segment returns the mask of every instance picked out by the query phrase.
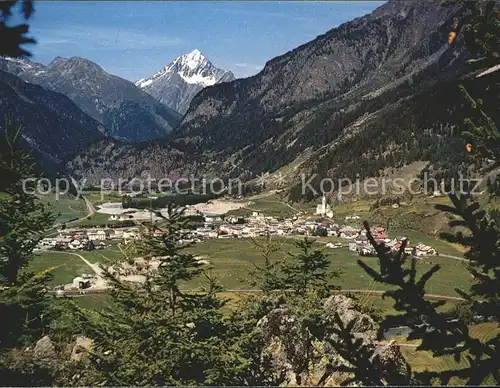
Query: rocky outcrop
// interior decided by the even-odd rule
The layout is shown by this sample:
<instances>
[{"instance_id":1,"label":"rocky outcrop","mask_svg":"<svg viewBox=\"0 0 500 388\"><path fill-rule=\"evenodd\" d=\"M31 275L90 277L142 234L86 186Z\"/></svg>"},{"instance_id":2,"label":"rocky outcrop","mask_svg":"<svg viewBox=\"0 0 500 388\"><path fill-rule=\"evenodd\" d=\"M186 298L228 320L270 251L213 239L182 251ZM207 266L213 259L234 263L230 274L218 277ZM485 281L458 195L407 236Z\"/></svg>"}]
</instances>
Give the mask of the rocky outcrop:
<instances>
[{"instance_id":1,"label":"rocky outcrop","mask_svg":"<svg viewBox=\"0 0 500 388\"><path fill-rule=\"evenodd\" d=\"M376 341L378 326L374 320L370 316L359 311L356 307L355 301L342 295L333 295L324 302L324 309L327 315L333 317L334 313L338 313L344 324L346 325L353 320L355 320L353 331L356 337L361 338L366 341Z\"/></svg>"},{"instance_id":2,"label":"rocky outcrop","mask_svg":"<svg viewBox=\"0 0 500 388\"><path fill-rule=\"evenodd\" d=\"M76 336L72 342L63 344L54 342L47 334L37 341L34 347L19 348L11 349L2 353L0 357L0 374L1 378L0 382L2 386L19 386L21 383L24 386L55 386L63 384L68 384L73 385L77 383L84 365L76 363L83 360L88 356L93 344L92 340L83 336ZM74 374L71 378L67 376L72 370ZM63 376L59 373L64 370Z\"/></svg>"},{"instance_id":3,"label":"rocky outcrop","mask_svg":"<svg viewBox=\"0 0 500 388\"><path fill-rule=\"evenodd\" d=\"M409 366L404 357L399 346L395 341L392 340L387 342L380 342L375 351L372 361L377 369L385 371L386 376L398 376L397 379L401 381L405 380L409 374Z\"/></svg>"},{"instance_id":4,"label":"rocky outcrop","mask_svg":"<svg viewBox=\"0 0 500 388\"><path fill-rule=\"evenodd\" d=\"M294 314L289 308L275 308L259 321L258 325L262 331L265 345L262 357L270 360L276 381L281 381L284 386L342 385L354 376L345 372L335 372L336 366L350 364L325 341L317 340L309 330L306 323ZM357 310L355 303L352 299L341 295L336 295L327 299L323 304L324 316L327 320L337 313L342 321L346 325L353 320L357 321L352 330L355 337L362 339L364 344L373 347L372 364L381 374L387 383L404 382L409 376L409 366L401 353L397 344L392 341L378 341L377 336L378 325L371 317ZM332 341L340 340L332 333L328 338Z\"/></svg>"},{"instance_id":5,"label":"rocky outcrop","mask_svg":"<svg viewBox=\"0 0 500 388\"><path fill-rule=\"evenodd\" d=\"M81 361L84 356L87 355L92 348L93 344L93 340L84 336L77 336L73 345L70 357L71 361Z\"/></svg>"},{"instance_id":6,"label":"rocky outcrop","mask_svg":"<svg viewBox=\"0 0 500 388\"><path fill-rule=\"evenodd\" d=\"M43 359L54 359L56 356L56 352L55 347L52 341L49 336L46 335L39 340L37 342L34 349L34 355L36 358Z\"/></svg>"},{"instance_id":7,"label":"rocky outcrop","mask_svg":"<svg viewBox=\"0 0 500 388\"><path fill-rule=\"evenodd\" d=\"M58 363L68 361L81 361L84 357L88 355L93 345L93 340L87 337L80 335L76 336L73 341L63 346L56 346L50 337L47 335L37 341L35 346L33 349L27 348L24 351L24 356L29 358L31 355L35 360L52 363L53 362Z\"/></svg>"}]
</instances>

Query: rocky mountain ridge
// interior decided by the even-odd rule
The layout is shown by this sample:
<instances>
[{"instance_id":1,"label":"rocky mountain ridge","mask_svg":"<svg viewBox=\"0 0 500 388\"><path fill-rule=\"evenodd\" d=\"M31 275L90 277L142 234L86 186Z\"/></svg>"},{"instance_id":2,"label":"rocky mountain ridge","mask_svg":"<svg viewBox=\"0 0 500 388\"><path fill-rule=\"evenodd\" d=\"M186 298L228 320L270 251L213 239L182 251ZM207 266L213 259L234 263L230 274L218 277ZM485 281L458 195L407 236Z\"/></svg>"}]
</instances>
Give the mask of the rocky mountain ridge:
<instances>
[{"instance_id":1,"label":"rocky mountain ridge","mask_svg":"<svg viewBox=\"0 0 500 388\"><path fill-rule=\"evenodd\" d=\"M103 124L107 129L107 135L115 139L127 142L139 142L164 137L177 125L181 117L178 113L158 101L137 87L131 82L106 72L97 64L84 58L74 57L68 59L57 57L46 66L24 59L5 58L0 58L0 70L8 72L28 82L39 85L46 89L62 93L69 97L77 106L90 116Z\"/></svg>"},{"instance_id":2,"label":"rocky mountain ridge","mask_svg":"<svg viewBox=\"0 0 500 388\"><path fill-rule=\"evenodd\" d=\"M459 38L451 48L447 43L448 33L463 9L459 6L443 6L438 0L422 2L389 1L370 14L346 23L287 53L268 61L262 71L253 77L207 87L197 94L180 124L167 140L125 149L113 145L110 161L118 154L122 160L134 160L122 170L111 167L96 174L94 169L84 168L82 163L92 164L88 155L82 154L69 168L78 174L96 180L100 175L138 177L142 171L152 171L159 177L179 175L187 171L200 175L238 178L249 181L266 172L285 174L286 186L296 186L301 174L337 177L373 176L386 167L396 167L420 160L454 167L463 155L463 146L459 131L463 101L457 89L457 79L464 73L465 51ZM176 157L168 159L174 149Z\"/></svg>"}]
</instances>

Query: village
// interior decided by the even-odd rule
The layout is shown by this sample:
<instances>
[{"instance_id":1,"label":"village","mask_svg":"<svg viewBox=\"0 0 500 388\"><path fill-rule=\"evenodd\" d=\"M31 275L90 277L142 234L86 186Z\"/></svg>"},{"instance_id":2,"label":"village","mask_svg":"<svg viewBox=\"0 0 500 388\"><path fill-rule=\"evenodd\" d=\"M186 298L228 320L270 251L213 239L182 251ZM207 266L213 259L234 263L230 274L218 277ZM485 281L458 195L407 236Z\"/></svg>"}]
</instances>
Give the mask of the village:
<instances>
[{"instance_id":1,"label":"village","mask_svg":"<svg viewBox=\"0 0 500 388\"><path fill-rule=\"evenodd\" d=\"M333 212L324 198L314 215L300 213L288 218L277 218L255 210L246 216L221 214L212 212L200 211L200 207L188 206L184 214L204 220L194 228L185 230L186 239L185 243L201 243L206 240L215 239L245 239L269 236L286 237L310 236L316 238L328 249L346 249L361 256L376 256L375 250L368 240L365 230L359 224L360 217L355 214L346 215L343 222L333 220ZM123 209L118 206L103 206L102 211L109 215L108 221L129 221L119 227L95 227L61 228L57 230L57 236L43 238L36 248L42 251L67 251L71 252L101 250L121 243L126 244L141 237L141 222L158 222L161 218L147 210ZM376 242L383 243L392 250L399 251L406 236L390 236L384 227L374 226L371 232ZM66 285L63 289L86 289L95 286L104 287L98 268L94 268L95 275L84 274L75 278L72 284ZM409 240L404 252L417 258L439 255L435 248L422 244L411 244ZM140 279L130 270L131 280ZM166 217L166 208L159 212Z\"/></svg>"},{"instance_id":2,"label":"village","mask_svg":"<svg viewBox=\"0 0 500 388\"><path fill-rule=\"evenodd\" d=\"M254 213L247 217L230 216L226 217L213 215L205 216L203 225L191 230L185 230L191 242L199 243L206 239L256 238L266 236L302 236L337 237L344 240L345 244L339 243L328 243L326 247L333 248L347 247L352 251L357 252L361 255L375 255L375 251L367 239L365 229L348 225L340 225L329 219L315 220L307 216L298 216L281 220L271 216L266 216L258 212ZM41 240L37 248L43 250L86 250L103 249L113 242L122 242L127 243L140 237L140 229L137 225L133 227L109 228L70 228L63 230L59 230L57 237L46 237ZM390 238L384 227L373 227L373 239L395 250L399 249L405 236ZM437 255L436 249L423 244L413 245L409 244L406 248L406 253L419 257Z\"/></svg>"}]
</instances>

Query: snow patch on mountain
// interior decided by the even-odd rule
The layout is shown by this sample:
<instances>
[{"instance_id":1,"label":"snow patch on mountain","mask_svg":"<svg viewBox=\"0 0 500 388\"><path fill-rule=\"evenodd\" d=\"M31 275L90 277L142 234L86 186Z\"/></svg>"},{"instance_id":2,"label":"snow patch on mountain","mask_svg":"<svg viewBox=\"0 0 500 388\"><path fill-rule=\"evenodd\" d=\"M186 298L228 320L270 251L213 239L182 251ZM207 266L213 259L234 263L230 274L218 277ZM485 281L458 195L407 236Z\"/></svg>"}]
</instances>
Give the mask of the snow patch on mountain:
<instances>
[{"instance_id":1,"label":"snow patch on mountain","mask_svg":"<svg viewBox=\"0 0 500 388\"><path fill-rule=\"evenodd\" d=\"M45 72L42 65L38 63L33 62L28 59L22 58L16 58L5 56L0 56L0 59L4 60L6 64L6 70L11 70L9 69L13 68L17 70L13 74L25 73L29 72L35 75L39 75Z\"/></svg>"},{"instance_id":2,"label":"snow patch on mountain","mask_svg":"<svg viewBox=\"0 0 500 388\"><path fill-rule=\"evenodd\" d=\"M194 74L190 76L187 76L181 73L179 74L184 81L185 81L190 84L197 84L205 86L210 86L214 85L217 81L214 77L204 77L203 75L199 74Z\"/></svg>"},{"instance_id":3,"label":"snow patch on mountain","mask_svg":"<svg viewBox=\"0 0 500 388\"><path fill-rule=\"evenodd\" d=\"M149 79L144 81L140 80L136 82L136 86L140 87L141 88L145 87L151 84L154 81L151 79Z\"/></svg>"}]
</instances>

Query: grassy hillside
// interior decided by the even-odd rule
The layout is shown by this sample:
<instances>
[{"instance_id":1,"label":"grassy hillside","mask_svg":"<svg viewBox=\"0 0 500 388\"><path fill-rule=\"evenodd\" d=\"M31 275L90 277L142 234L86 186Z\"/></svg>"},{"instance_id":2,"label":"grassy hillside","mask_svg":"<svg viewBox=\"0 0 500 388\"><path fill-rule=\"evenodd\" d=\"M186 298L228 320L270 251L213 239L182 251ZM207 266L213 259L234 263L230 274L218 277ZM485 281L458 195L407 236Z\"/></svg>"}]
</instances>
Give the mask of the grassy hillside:
<instances>
[{"instance_id":1,"label":"grassy hillside","mask_svg":"<svg viewBox=\"0 0 500 388\"><path fill-rule=\"evenodd\" d=\"M58 223L63 223L75 218L79 218L84 217L87 213L87 208L83 199L77 199L71 195L60 195L59 198L53 193L41 196L40 194L38 198L41 202L49 206L53 213L58 214L56 221Z\"/></svg>"},{"instance_id":2,"label":"grassy hillside","mask_svg":"<svg viewBox=\"0 0 500 388\"><path fill-rule=\"evenodd\" d=\"M35 255L29 266L29 270L36 273L42 271L49 270L53 277L49 284L53 286L62 284L71 283L74 278L85 273L92 273L92 271L82 260L75 256L62 252L44 252L35 254Z\"/></svg>"},{"instance_id":3,"label":"grassy hillside","mask_svg":"<svg viewBox=\"0 0 500 388\"><path fill-rule=\"evenodd\" d=\"M420 344L417 340L410 343L403 338L397 338L396 341L402 345L401 348L403 354L407 361L412 367L413 370L417 372L429 371L438 372L465 367L468 365L467 361L463 359L457 362L452 356L446 356L434 357L429 351L420 351L416 350L416 345ZM481 323L470 327L471 336L480 340L480 341L484 341L497 335L500 333L500 329L496 323ZM454 385L463 385L464 381L457 378L452 378L449 384ZM493 384L493 381L486 381L485 384Z\"/></svg>"},{"instance_id":4,"label":"grassy hillside","mask_svg":"<svg viewBox=\"0 0 500 388\"><path fill-rule=\"evenodd\" d=\"M262 255L252 241L248 239L218 240L214 239L192 246L191 251L209 260L214 274L225 287L231 289L244 289L249 287L249 271L255 269L255 265L261 266L264 262ZM454 290L456 286L469 287L471 279L462 262L446 258L435 257L417 261L422 272L430 269L432 265L439 264L442 268L432 279L428 284L428 293L458 296ZM371 278L361 269L357 263L359 256L344 249L327 249L323 244L317 243L317 248L326 251L330 260L332 269L341 270L344 274L338 279L333 279L334 282L340 285L345 289L363 289L384 290L381 285L371 282ZM281 250L274 255L273 259L290 258L289 253L297 253L294 239L284 238L277 238L273 240L280 244ZM377 266L377 258L368 257L363 259L368 265ZM461 254L451 246L449 252L459 256ZM198 286L195 282L192 286Z\"/></svg>"}]
</instances>

